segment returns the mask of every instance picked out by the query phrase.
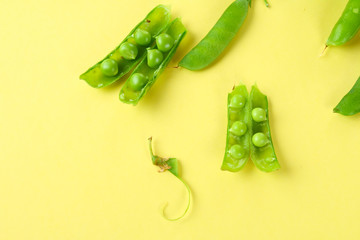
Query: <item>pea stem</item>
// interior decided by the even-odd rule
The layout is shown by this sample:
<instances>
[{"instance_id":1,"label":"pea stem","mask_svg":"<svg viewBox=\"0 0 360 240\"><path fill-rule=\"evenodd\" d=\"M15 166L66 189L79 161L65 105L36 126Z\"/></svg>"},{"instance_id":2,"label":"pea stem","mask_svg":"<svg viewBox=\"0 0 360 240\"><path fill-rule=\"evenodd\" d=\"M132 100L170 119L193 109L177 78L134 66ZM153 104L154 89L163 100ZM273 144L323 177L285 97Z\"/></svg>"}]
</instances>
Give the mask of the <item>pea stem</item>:
<instances>
[{"instance_id":1,"label":"pea stem","mask_svg":"<svg viewBox=\"0 0 360 240\"><path fill-rule=\"evenodd\" d=\"M269 9L270 5L267 0L264 0L266 7L268 7Z\"/></svg>"},{"instance_id":2,"label":"pea stem","mask_svg":"<svg viewBox=\"0 0 360 240\"><path fill-rule=\"evenodd\" d=\"M321 58L325 53L326 49L327 51L328 46L327 44L321 53L320 56Z\"/></svg>"},{"instance_id":3,"label":"pea stem","mask_svg":"<svg viewBox=\"0 0 360 240\"><path fill-rule=\"evenodd\" d=\"M176 218L171 218L167 217L165 213L165 209L168 204L167 201L165 204L162 209L162 217L169 221L176 221L184 217L188 211L190 207L191 201L191 192L190 188L180 177L177 170L178 168L178 163L177 159L173 158L162 158L153 154L152 145L152 137L148 137L149 144L149 148L152 159L154 165L156 165L160 168L159 172L163 172L167 171L171 172L174 176L182 182L186 188L188 193L188 201L187 206L185 210L182 215ZM172 170L173 168L171 167L174 167L174 171Z\"/></svg>"},{"instance_id":4,"label":"pea stem","mask_svg":"<svg viewBox=\"0 0 360 240\"><path fill-rule=\"evenodd\" d=\"M152 148L152 137L149 137L148 140L149 144L149 148L152 159L154 156Z\"/></svg>"},{"instance_id":5,"label":"pea stem","mask_svg":"<svg viewBox=\"0 0 360 240\"><path fill-rule=\"evenodd\" d=\"M168 203L166 202L162 209L162 215L166 220L171 221L175 221L179 220L184 217L187 213L190 207L191 199L191 192L190 188L181 178L176 176L184 185L186 187L188 194L188 203L186 208L182 215L176 218L168 218L165 213L165 208L167 207Z\"/></svg>"}]
</instances>

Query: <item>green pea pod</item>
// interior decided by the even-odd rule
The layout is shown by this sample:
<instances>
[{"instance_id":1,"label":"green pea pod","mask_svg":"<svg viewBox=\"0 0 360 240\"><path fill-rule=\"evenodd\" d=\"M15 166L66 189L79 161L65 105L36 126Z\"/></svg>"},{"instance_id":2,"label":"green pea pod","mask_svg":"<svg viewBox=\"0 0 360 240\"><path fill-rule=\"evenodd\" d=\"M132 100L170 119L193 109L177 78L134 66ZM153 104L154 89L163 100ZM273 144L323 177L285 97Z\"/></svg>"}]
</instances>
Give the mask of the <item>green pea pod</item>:
<instances>
[{"instance_id":1,"label":"green pea pod","mask_svg":"<svg viewBox=\"0 0 360 240\"><path fill-rule=\"evenodd\" d=\"M148 66L147 60L146 56L135 69L132 74L127 80L121 90L119 96L120 100L125 103L136 105L139 101L142 98L155 82L156 80L164 70L172 58L176 51L181 41L186 34L186 30L182 23L178 18L171 22L169 26L165 31L165 33L169 34L175 41L173 46L170 51L163 54L164 59L159 66L155 69ZM133 79L139 75L146 78L146 82L142 82L141 84L134 87ZM139 81L136 82L139 83Z\"/></svg>"},{"instance_id":2,"label":"green pea pod","mask_svg":"<svg viewBox=\"0 0 360 240\"><path fill-rule=\"evenodd\" d=\"M147 140L149 140L149 147L152 160L153 164L159 167L159 172L163 172L168 171L171 173L183 183L186 188L188 192L188 203L186 208L182 215L176 218L170 218L166 217L165 212L165 210L166 204L163 209L162 216L166 219L170 221L175 221L180 219L184 217L188 211L190 207L191 199L191 191L189 187L182 179L179 175L178 166L178 160L175 158L164 158L154 155L152 149L152 139L151 137Z\"/></svg>"},{"instance_id":3,"label":"green pea pod","mask_svg":"<svg viewBox=\"0 0 360 240\"><path fill-rule=\"evenodd\" d=\"M360 0L349 0L340 18L334 27L327 41L326 46L336 46L343 45L354 37L360 28Z\"/></svg>"},{"instance_id":4,"label":"green pea pod","mask_svg":"<svg viewBox=\"0 0 360 240\"><path fill-rule=\"evenodd\" d=\"M232 92L228 94L228 101L227 105L228 111L228 122L227 133L226 146L224 158L221 168L223 170L227 170L232 172L236 172L243 168L243 167L247 162L250 156L250 143L249 124L251 120L250 111L250 106L248 97L248 93L245 85L240 85L233 88Z\"/></svg>"},{"instance_id":5,"label":"green pea pod","mask_svg":"<svg viewBox=\"0 0 360 240\"><path fill-rule=\"evenodd\" d=\"M261 170L265 172L271 172L279 169L280 165L277 159L271 137L270 127L269 122L268 105L268 101L266 96L260 92L257 86L253 86L251 90L250 97L250 106L252 118L250 132L252 140L250 146L251 154L251 158L256 167ZM257 110L261 110L265 112L265 117L260 119L257 115Z\"/></svg>"},{"instance_id":6,"label":"green pea pod","mask_svg":"<svg viewBox=\"0 0 360 240\"><path fill-rule=\"evenodd\" d=\"M200 70L206 67L212 63L224 50L235 36L238 31L242 25L247 15L249 6L249 0L236 0L228 7L217 22L204 38L200 42L180 61L179 66L183 67L190 70Z\"/></svg>"},{"instance_id":7,"label":"green pea pod","mask_svg":"<svg viewBox=\"0 0 360 240\"><path fill-rule=\"evenodd\" d=\"M343 97L339 103L333 110L335 113L339 113L343 115L348 116L353 115L360 112L360 77L359 77L355 84L349 92Z\"/></svg>"},{"instance_id":8,"label":"green pea pod","mask_svg":"<svg viewBox=\"0 0 360 240\"><path fill-rule=\"evenodd\" d=\"M102 60L100 61L80 76L80 79L84 80L91 86L95 88L99 88L107 86L113 83L118 80L136 66L139 61L143 59L146 54L146 46L141 46L136 43L134 37L134 32L138 29L144 30L149 32L153 38L152 42L154 42L154 37L161 33L168 25L170 21L170 9L163 5L159 5L152 10L129 34L115 49ZM137 58L133 60L127 60L121 57L119 50L120 46L125 42L134 43L138 50ZM105 60L109 58L115 60L117 63L118 70L116 74L112 76L107 76L102 73L101 68L101 63Z\"/></svg>"}]
</instances>

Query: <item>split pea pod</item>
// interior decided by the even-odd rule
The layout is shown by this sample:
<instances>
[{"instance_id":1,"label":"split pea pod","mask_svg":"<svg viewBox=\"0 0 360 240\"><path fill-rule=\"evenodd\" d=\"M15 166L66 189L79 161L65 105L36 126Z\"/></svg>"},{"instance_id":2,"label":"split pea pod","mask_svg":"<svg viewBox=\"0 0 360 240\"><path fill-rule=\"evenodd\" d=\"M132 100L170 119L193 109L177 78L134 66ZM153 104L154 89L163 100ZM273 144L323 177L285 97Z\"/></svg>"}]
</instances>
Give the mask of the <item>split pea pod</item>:
<instances>
[{"instance_id":1,"label":"split pea pod","mask_svg":"<svg viewBox=\"0 0 360 240\"><path fill-rule=\"evenodd\" d=\"M232 92L228 94L228 101L227 105L228 111L228 122L227 133L226 146L224 158L221 168L223 170L227 170L232 172L236 172L240 170L247 162L250 156L250 137L249 132L248 125L251 120L250 111L250 106L248 97L248 93L245 85L240 85L233 88Z\"/></svg>"},{"instance_id":2,"label":"split pea pod","mask_svg":"<svg viewBox=\"0 0 360 240\"><path fill-rule=\"evenodd\" d=\"M236 0L226 9L218 21L203 39L180 61L179 66L183 67L190 70L199 70L203 69L212 63L220 55L235 36L238 31L242 25L247 15L250 2L249 0Z\"/></svg>"},{"instance_id":3,"label":"split pea pod","mask_svg":"<svg viewBox=\"0 0 360 240\"><path fill-rule=\"evenodd\" d=\"M261 170L265 172L271 172L279 169L280 165L277 159L271 137L270 127L269 122L268 105L268 101L266 96L260 92L257 86L253 86L250 93L250 99L251 119L250 128L251 142L250 146L251 154L251 158L256 167Z\"/></svg>"},{"instance_id":4,"label":"split pea pod","mask_svg":"<svg viewBox=\"0 0 360 240\"><path fill-rule=\"evenodd\" d=\"M354 37L360 28L360 0L349 0L340 18L334 27L327 41L326 46L336 46L343 45Z\"/></svg>"},{"instance_id":5,"label":"split pea pod","mask_svg":"<svg viewBox=\"0 0 360 240\"><path fill-rule=\"evenodd\" d=\"M155 37L163 31L168 25L170 21L170 9L163 5L159 5L152 10L128 35L115 49L104 58L80 76L80 79L84 80L91 86L95 88L99 88L107 86L118 80L132 69L143 59L146 54L146 48L152 45Z\"/></svg>"},{"instance_id":6,"label":"split pea pod","mask_svg":"<svg viewBox=\"0 0 360 240\"><path fill-rule=\"evenodd\" d=\"M146 56L135 69L131 75L127 80L121 90L119 96L120 100L125 103L136 105L139 101L146 93L164 70L172 58L176 51L181 41L186 34L186 30L182 23L178 18L171 22L167 29L162 34L161 41L157 41L157 45L162 46L159 50L168 51L163 53L163 59L161 63L155 68L151 67L154 66L148 60ZM173 42L169 41L173 38ZM152 49L148 49L148 51L151 51ZM153 52L149 52L148 56L151 53ZM172 46L171 48L168 46Z\"/></svg>"}]
</instances>

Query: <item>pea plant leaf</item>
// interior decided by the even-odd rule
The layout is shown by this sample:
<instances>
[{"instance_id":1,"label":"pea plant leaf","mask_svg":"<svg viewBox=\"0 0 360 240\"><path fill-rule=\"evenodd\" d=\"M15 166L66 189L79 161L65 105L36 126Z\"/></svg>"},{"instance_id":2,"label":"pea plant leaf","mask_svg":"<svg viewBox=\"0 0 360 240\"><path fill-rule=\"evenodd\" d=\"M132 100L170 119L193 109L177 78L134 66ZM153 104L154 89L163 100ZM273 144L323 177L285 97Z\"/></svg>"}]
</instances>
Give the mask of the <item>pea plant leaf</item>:
<instances>
[{"instance_id":1,"label":"pea plant leaf","mask_svg":"<svg viewBox=\"0 0 360 240\"><path fill-rule=\"evenodd\" d=\"M178 164L178 160L175 158L163 158L153 154L152 145L152 137L148 138L149 144L149 148L153 164L159 167L159 172L162 173L168 171L171 173L183 183L186 188L188 192L188 203L186 208L182 215L176 218L168 218L165 213L166 203L162 210L162 216L166 219L170 221L176 221L184 217L188 211L190 207L191 199L191 191L189 187L182 179L179 175Z\"/></svg>"}]
</instances>

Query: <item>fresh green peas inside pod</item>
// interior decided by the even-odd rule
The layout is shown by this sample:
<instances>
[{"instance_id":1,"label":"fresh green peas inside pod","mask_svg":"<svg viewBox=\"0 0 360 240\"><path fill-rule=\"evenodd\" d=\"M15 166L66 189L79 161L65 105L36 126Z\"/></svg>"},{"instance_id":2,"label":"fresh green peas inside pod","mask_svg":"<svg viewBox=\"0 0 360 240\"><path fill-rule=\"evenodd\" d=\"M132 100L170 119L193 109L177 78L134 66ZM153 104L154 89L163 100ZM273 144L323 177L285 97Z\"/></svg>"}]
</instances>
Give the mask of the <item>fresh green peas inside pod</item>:
<instances>
[{"instance_id":1,"label":"fresh green peas inside pod","mask_svg":"<svg viewBox=\"0 0 360 240\"><path fill-rule=\"evenodd\" d=\"M237 144L233 145L229 150L230 156L235 159L240 159L244 157L245 153L244 149L239 145Z\"/></svg>"},{"instance_id":2,"label":"fresh green peas inside pod","mask_svg":"<svg viewBox=\"0 0 360 240\"><path fill-rule=\"evenodd\" d=\"M156 43L159 50L163 52L167 52L172 48L174 44L174 40L169 34L163 33L156 37Z\"/></svg>"},{"instance_id":3,"label":"fresh green peas inside pod","mask_svg":"<svg viewBox=\"0 0 360 240\"><path fill-rule=\"evenodd\" d=\"M262 147L266 145L269 141L267 137L266 137L264 133L258 132L253 135L252 140L253 144L257 147Z\"/></svg>"},{"instance_id":4,"label":"fresh green peas inside pod","mask_svg":"<svg viewBox=\"0 0 360 240\"><path fill-rule=\"evenodd\" d=\"M254 108L252 111L252 117L255 122L261 122L266 120L266 113L264 109L262 108Z\"/></svg>"},{"instance_id":5,"label":"fresh green peas inside pod","mask_svg":"<svg viewBox=\"0 0 360 240\"><path fill-rule=\"evenodd\" d=\"M242 121L237 121L233 123L230 129L230 132L235 135L237 136L241 136L245 134L247 130L247 128L246 124Z\"/></svg>"},{"instance_id":6,"label":"fresh green peas inside pod","mask_svg":"<svg viewBox=\"0 0 360 240\"><path fill-rule=\"evenodd\" d=\"M233 96L230 101L230 107L233 108L243 108L245 106L246 100L244 96L237 94Z\"/></svg>"},{"instance_id":7,"label":"fresh green peas inside pod","mask_svg":"<svg viewBox=\"0 0 360 240\"><path fill-rule=\"evenodd\" d=\"M129 80L129 85L132 90L136 91L140 91L146 84L148 80L146 76L144 74L140 73L134 73Z\"/></svg>"},{"instance_id":8,"label":"fresh green peas inside pod","mask_svg":"<svg viewBox=\"0 0 360 240\"><path fill-rule=\"evenodd\" d=\"M112 59L105 59L101 64L101 72L106 76L110 77L115 76L118 72L118 65L116 61Z\"/></svg>"},{"instance_id":9,"label":"fresh green peas inside pod","mask_svg":"<svg viewBox=\"0 0 360 240\"><path fill-rule=\"evenodd\" d=\"M152 49L147 51L147 62L149 67L152 68L156 68L160 65L164 58L162 52L157 49Z\"/></svg>"},{"instance_id":10,"label":"fresh green peas inside pod","mask_svg":"<svg viewBox=\"0 0 360 240\"><path fill-rule=\"evenodd\" d=\"M136 43L142 46L148 46L151 42L151 34L147 31L142 29L138 29L135 31L134 38Z\"/></svg>"},{"instance_id":11,"label":"fresh green peas inside pod","mask_svg":"<svg viewBox=\"0 0 360 240\"><path fill-rule=\"evenodd\" d=\"M129 42L124 42L126 43L121 44L120 49L119 47L120 54L124 59L129 60L133 60L137 57L138 51L136 45Z\"/></svg>"}]
</instances>

